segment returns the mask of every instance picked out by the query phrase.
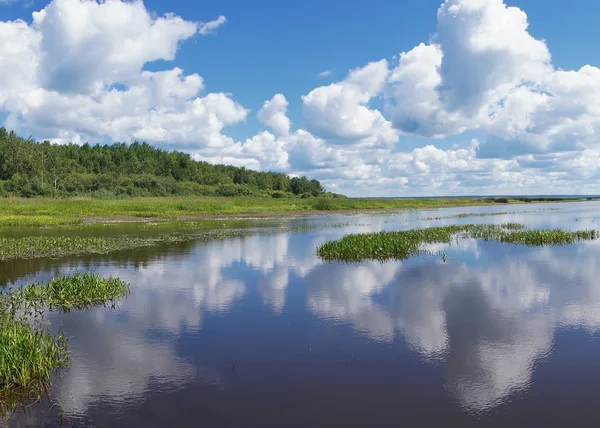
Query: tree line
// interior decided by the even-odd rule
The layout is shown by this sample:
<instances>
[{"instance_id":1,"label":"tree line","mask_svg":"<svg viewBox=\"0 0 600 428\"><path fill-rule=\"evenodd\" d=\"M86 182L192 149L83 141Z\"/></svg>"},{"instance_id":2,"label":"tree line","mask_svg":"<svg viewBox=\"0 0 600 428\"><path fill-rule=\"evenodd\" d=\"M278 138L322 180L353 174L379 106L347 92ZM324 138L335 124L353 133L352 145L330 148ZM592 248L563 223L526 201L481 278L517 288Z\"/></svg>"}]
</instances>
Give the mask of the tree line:
<instances>
[{"instance_id":1,"label":"tree line","mask_svg":"<svg viewBox=\"0 0 600 428\"><path fill-rule=\"evenodd\" d=\"M337 197L341 196L326 191L318 180L301 177L291 177L283 173L273 172L259 172L240 167L217 165L196 161L188 154L176 151L168 151L156 148L144 142L135 142L131 144L117 143L109 145L72 144L58 145L23 138L0 127L0 196L68 196L89 195L97 197L124 196L160 196L183 195L298 197Z\"/></svg>"}]
</instances>

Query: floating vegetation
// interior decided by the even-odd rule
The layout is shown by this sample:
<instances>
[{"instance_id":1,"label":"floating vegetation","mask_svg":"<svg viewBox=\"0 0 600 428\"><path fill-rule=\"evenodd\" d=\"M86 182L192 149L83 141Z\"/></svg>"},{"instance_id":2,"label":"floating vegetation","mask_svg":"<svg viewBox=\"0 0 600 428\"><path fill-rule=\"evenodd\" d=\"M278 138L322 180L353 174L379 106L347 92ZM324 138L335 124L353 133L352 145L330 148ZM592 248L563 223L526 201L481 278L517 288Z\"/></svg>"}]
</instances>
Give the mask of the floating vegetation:
<instances>
[{"instance_id":1,"label":"floating vegetation","mask_svg":"<svg viewBox=\"0 0 600 428\"><path fill-rule=\"evenodd\" d=\"M572 244L578 241L595 239L599 238L597 230L568 231L558 230L524 230L526 226L516 223L505 223L498 225L458 225L390 232L384 232L349 235L339 240L329 242L324 244L317 249L317 254L323 259L329 261L336 261L357 262L367 260L403 260L414 256L433 253L424 249L424 244L443 243L452 243L453 239L459 239L472 238L505 243L535 246Z\"/></svg>"},{"instance_id":2,"label":"floating vegetation","mask_svg":"<svg viewBox=\"0 0 600 428\"><path fill-rule=\"evenodd\" d=\"M136 237L130 236L108 237L60 236L1 237L0 238L0 261L15 259L24 259L71 256L85 254L103 254L116 251L185 241L192 238L179 235L161 235L152 237Z\"/></svg>"},{"instance_id":3,"label":"floating vegetation","mask_svg":"<svg viewBox=\"0 0 600 428\"><path fill-rule=\"evenodd\" d=\"M148 234L140 236L128 234L104 237L100 236L18 236L14 237L8 236L0 237L0 261L45 258L56 258L94 254L105 254L139 248L165 245L193 241L208 241L246 237L259 233L263 234L321 230L331 228L340 228L352 226L368 226L363 224L343 223L328 224L317 226L272 227L263 227L255 228L196 230L196 227L202 227L196 221L189 224L182 222L179 229L171 233ZM139 234L144 233L145 228L137 230Z\"/></svg>"},{"instance_id":4,"label":"floating vegetation","mask_svg":"<svg viewBox=\"0 0 600 428\"><path fill-rule=\"evenodd\" d=\"M47 283L37 283L0 293L0 418L6 418L16 409L36 403L48 392L52 375L68 364L69 359L66 337L61 333L54 335L49 333L44 318L45 310L58 309L62 311L90 308L94 306L114 306L117 300L129 295L129 285L117 278L104 278L94 273L78 274L70 276L62 276L54 279Z\"/></svg>"},{"instance_id":5,"label":"floating vegetation","mask_svg":"<svg viewBox=\"0 0 600 428\"><path fill-rule=\"evenodd\" d=\"M15 237L0 237L0 261L18 259L55 258L88 254L104 254L138 248L178 243L194 240L213 240L247 236L257 232L251 229L227 230L215 230L194 234L164 234L149 236L137 236L125 235L110 237L71 236L37 236Z\"/></svg>"}]
</instances>

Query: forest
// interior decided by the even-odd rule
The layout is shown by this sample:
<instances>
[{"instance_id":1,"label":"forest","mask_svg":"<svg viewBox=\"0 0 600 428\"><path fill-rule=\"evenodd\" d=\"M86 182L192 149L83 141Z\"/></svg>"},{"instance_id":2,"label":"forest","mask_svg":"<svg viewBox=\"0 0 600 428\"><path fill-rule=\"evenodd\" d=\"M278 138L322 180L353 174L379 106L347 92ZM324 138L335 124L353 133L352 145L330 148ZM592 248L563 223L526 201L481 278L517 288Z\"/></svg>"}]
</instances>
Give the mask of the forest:
<instances>
[{"instance_id":1,"label":"forest","mask_svg":"<svg viewBox=\"0 0 600 428\"><path fill-rule=\"evenodd\" d=\"M89 196L101 198L136 196L183 196L187 195L208 196L256 196L280 198L285 197L343 197L326 191L318 180L301 177L291 177L283 173L273 172L259 172L240 167L217 165L195 161L189 154L155 148L144 142L135 142L131 144L117 143L109 145L71 144L59 145L22 138L0 127L0 197L71 196Z\"/></svg>"}]
</instances>

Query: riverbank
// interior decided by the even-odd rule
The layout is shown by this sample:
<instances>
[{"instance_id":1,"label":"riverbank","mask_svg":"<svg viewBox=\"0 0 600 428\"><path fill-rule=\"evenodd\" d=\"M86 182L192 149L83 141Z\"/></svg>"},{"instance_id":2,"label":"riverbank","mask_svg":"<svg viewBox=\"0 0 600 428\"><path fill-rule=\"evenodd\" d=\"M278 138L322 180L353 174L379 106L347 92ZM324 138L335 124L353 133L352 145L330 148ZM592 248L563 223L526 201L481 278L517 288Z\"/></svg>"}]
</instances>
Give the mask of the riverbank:
<instances>
[{"instance_id":1,"label":"riverbank","mask_svg":"<svg viewBox=\"0 0 600 428\"><path fill-rule=\"evenodd\" d=\"M517 199L470 198L391 199L369 199L339 198L335 199L267 198L202 197L186 198L156 197L107 200L88 198L53 199L49 198L14 198L0 199L0 226L45 226L79 224L90 221L196 220L223 218L262 218L337 213L367 213L403 210L492 205L522 204L547 201L539 198ZM585 199L567 199L572 202Z\"/></svg>"}]
</instances>

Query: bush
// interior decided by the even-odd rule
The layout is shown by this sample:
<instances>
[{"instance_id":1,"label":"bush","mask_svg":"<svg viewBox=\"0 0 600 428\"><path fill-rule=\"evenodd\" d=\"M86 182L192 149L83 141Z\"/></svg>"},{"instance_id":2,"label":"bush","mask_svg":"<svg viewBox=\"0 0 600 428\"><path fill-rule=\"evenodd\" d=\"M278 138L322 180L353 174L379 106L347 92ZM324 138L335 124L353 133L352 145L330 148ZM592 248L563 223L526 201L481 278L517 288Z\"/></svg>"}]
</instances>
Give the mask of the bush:
<instances>
[{"instance_id":1,"label":"bush","mask_svg":"<svg viewBox=\"0 0 600 428\"><path fill-rule=\"evenodd\" d=\"M250 196L255 194L247 185L239 184L221 184L217 189L216 194L220 196L230 197L237 196Z\"/></svg>"},{"instance_id":2,"label":"bush","mask_svg":"<svg viewBox=\"0 0 600 428\"><path fill-rule=\"evenodd\" d=\"M0 180L0 197L6 197L10 196L10 192L9 192L7 187L9 182Z\"/></svg>"},{"instance_id":3,"label":"bush","mask_svg":"<svg viewBox=\"0 0 600 428\"><path fill-rule=\"evenodd\" d=\"M333 205L332 205L331 201L324 199L320 199L313 204L313 208L316 210L330 210L334 209Z\"/></svg>"}]
</instances>

